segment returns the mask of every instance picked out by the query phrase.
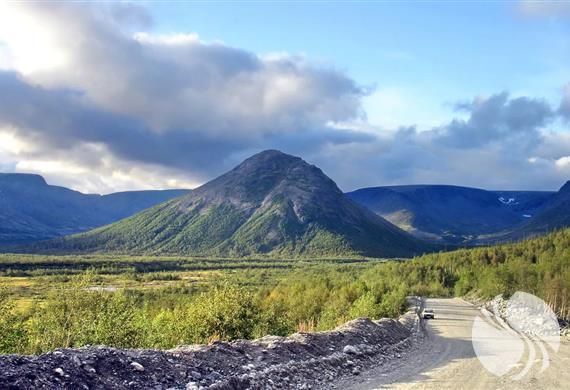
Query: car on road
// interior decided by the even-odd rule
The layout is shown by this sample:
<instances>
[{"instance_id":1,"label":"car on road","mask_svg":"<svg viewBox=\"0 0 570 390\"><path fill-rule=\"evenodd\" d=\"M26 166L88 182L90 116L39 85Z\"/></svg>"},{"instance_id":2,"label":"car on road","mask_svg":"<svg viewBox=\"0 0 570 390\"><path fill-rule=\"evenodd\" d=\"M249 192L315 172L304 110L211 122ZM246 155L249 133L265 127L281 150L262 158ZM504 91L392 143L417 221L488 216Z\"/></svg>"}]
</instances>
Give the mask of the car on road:
<instances>
[{"instance_id":1,"label":"car on road","mask_svg":"<svg viewBox=\"0 0 570 390\"><path fill-rule=\"evenodd\" d=\"M435 318L435 314L433 309L424 309L422 312L422 317L425 319L433 319Z\"/></svg>"}]
</instances>

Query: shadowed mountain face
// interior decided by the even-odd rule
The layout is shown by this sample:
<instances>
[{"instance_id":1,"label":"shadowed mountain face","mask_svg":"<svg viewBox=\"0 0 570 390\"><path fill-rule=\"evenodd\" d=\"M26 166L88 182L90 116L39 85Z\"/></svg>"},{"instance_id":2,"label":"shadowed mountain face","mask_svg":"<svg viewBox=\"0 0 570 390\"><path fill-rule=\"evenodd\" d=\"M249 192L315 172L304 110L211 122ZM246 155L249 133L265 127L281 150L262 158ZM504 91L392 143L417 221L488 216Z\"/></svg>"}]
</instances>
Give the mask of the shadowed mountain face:
<instances>
[{"instance_id":1,"label":"shadowed mountain face","mask_svg":"<svg viewBox=\"0 0 570 390\"><path fill-rule=\"evenodd\" d=\"M553 195L547 203L538 211L536 215L506 235L506 239L513 240L544 234L551 231L570 226L570 180Z\"/></svg>"},{"instance_id":2,"label":"shadowed mountain face","mask_svg":"<svg viewBox=\"0 0 570 390\"><path fill-rule=\"evenodd\" d=\"M411 185L403 186L365 188L346 194L353 200L367 207L379 215L416 236L447 244L464 244L475 243L480 236L509 230L526 222L546 207L554 198L553 192L507 191L489 191L471 188L442 185Z\"/></svg>"},{"instance_id":3,"label":"shadowed mountain face","mask_svg":"<svg viewBox=\"0 0 570 390\"><path fill-rule=\"evenodd\" d=\"M227 173L196 189L186 196L170 201L111 225L86 233L42 244L37 248L64 251L110 251L225 256L244 256L264 254L275 256L336 256L359 255L382 257L407 257L427 251L429 247L373 213L348 199L320 169L296 157L271 150L255 155Z\"/></svg>"},{"instance_id":4,"label":"shadowed mountain face","mask_svg":"<svg viewBox=\"0 0 570 390\"><path fill-rule=\"evenodd\" d=\"M28 174L0 174L0 245L9 245L47 239L88 230L116 221L162 202L187 193L187 190L145 191L123 192L103 196L99 195L87 195L66 188L48 185L41 176Z\"/></svg>"}]
</instances>

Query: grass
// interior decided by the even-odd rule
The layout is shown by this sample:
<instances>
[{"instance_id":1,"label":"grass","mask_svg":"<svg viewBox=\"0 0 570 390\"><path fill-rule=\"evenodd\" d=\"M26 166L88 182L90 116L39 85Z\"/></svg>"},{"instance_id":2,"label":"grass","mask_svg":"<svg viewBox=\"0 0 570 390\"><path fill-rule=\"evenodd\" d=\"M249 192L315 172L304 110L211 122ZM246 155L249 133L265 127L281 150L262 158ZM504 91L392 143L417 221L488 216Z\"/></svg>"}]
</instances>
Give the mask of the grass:
<instances>
[{"instance_id":1,"label":"grass","mask_svg":"<svg viewBox=\"0 0 570 390\"><path fill-rule=\"evenodd\" d=\"M100 255L76 256L0 255L0 353L39 353L62 347L102 344L128 348L169 348L182 344L258 337L269 334L286 335L299 330L327 330L356 317L395 317L404 309L406 295L438 296L461 296L472 293L485 298L522 291L534 294L546 301L560 318L570 319L570 228L521 243L427 255L408 261L387 261L376 259L319 259L303 260L195 258L176 256L120 256Z\"/></svg>"},{"instance_id":2,"label":"grass","mask_svg":"<svg viewBox=\"0 0 570 390\"><path fill-rule=\"evenodd\" d=\"M112 287L141 292L169 287L192 286L199 290L209 286L217 280L231 280L239 285L252 287L271 286L295 269L326 266L333 267L343 264L365 267L380 261L375 259L350 259L346 260L330 259L305 260L237 259L198 258L175 256L128 256L78 255L56 256L24 254L0 254L0 286L4 286L19 308L29 308L35 300L41 301L51 292L70 284L74 277L89 271L97 275L95 285L101 287Z\"/></svg>"}]
</instances>

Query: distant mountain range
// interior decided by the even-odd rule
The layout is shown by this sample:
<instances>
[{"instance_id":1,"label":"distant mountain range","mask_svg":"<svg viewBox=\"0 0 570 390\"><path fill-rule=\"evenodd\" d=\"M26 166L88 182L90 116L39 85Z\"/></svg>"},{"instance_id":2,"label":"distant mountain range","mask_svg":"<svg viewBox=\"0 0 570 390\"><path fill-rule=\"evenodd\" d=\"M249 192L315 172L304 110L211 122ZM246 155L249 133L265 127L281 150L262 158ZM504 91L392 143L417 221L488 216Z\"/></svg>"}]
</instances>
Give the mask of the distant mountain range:
<instances>
[{"instance_id":1,"label":"distant mountain range","mask_svg":"<svg viewBox=\"0 0 570 390\"><path fill-rule=\"evenodd\" d=\"M490 191L472 188L442 185L417 185L364 188L348 193L347 196L415 236L430 241L453 245L474 245L492 242L509 241L540 234L570 225L570 186L568 183L558 192L506 191Z\"/></svg>"},{"instance_id":2,"label":"distant mountain range","mask_svg":"<svg viewBox=\"0 0 570 390\"><path fill-rule=\"evenodd\" d=\"M327 257L353 256L396 257L410 257L431 250L431 246L415 238L346 197L331 179L318 168L296 157L272 149L250 157L234 169L179 198L159 205L118 222L92 231L39 244L36 249L69 252L85 252L108 251L131 253L152 253L209 256L255 256L264 255L281 257L300 256Z\"/></svg>"},{"instance_id":3,"label":"distant mountain range","mask_svg":"<svg viewBox=\"0 0 570 390\"><path fill-rule=\"evenodd\" d=\"M186 194L188 190L143 191L121 192L108 195L88 195L62 187L48 185L42 176L29 174L16 174L0 173L0 246L23 243L48 239L64 235L85 231L117 221L145 209L173 198Z\"/></svg>"},{"instance_id":4,"label":"distant mountain range","mask_svg":"<svg viewBox=\"0 0 570 390\"><path fill-rule=\"evenodd\" d=\"M87 195L65 188L48 185L41 176L20 174L0 174L0 247L19 245L35 241L43 242L25 247L26 251L82 252L108 251L130 253L154 253L208 256L345 256L406 257L432 250L517 240L570 226L570 181L557 192L495 191L444 185L417 185L364 188L345 194L318 168L297 157L271 150L255 155L227 173L194 190L140 191L102 195Z\"/></svg>"}]
</instances>

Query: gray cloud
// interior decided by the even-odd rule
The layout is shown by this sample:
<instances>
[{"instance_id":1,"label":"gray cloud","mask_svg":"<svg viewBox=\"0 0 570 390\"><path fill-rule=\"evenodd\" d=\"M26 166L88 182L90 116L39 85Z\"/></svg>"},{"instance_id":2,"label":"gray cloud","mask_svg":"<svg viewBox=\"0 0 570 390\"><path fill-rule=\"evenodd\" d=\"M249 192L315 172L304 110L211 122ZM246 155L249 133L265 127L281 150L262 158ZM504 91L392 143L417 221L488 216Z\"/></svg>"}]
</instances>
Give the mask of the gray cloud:
<instances>
[{"instance_id":1,"label":"gray cloud","mask_svg":"<svg viewBox=\"0 0 570 390\"><path fill-rule=\"evenodd\" d=\"M556 189L570 177L570 165L565 157L570 156L570 132L548 130L548 125L554 122L559 114L544 100L525 97L510 98L508 93L503 92L485 99L477 98L470 102L459 103L457 107L466 117L456 118L434 129L419 131L413 127L400 128L389 137L379 137L372 143L339 144L328 148L325 155L315 156L315 160L321 159L325 172L333 172L335 177L341 177L344 188L357 188L363 186L409 184L452 184L497 189ZM333 159L325 156L340 156Z\"/></svg>"},{"instance_id":2,"label":"gray cloud","mask_svg":"<svg viewBox=\"0 0 570 390\"><path fill-rule=\"evenodd\" d=\"M157 132L149 128L143 120L130 116L101 110L86 103L81 94L74 91L59 89L48 89L28 84L14 72L0 72L0 90L5 98L0 106L0 123L9 124L18 129L18 135L36 145L41 145L41 150L58 150L65 151L78 144L85 143L102 144L115 155L126 160L157 164L186 170L195 180L203 180L230 167L248 149L256 150L278 144L281 148L299 151L299 145L307 151L319 147L325 142L333 144L372 141L372 136L360 133L331 129L305 129L305 131L292 133L269 133L263 137L257 139L253 146L248 138L222 137L201 132L189 132L187 128L173 129ZM96 161L89 161L86 154L85 165L96 166ZM237 154L236 158L229 158L233 154Z\"/></svg>"},{"instance_id":3,"label":"gray cloud","mask_svg":"<svg viewBox=\"0 0 570 390\"><path fill-rule=\"evenodd\" d=\"M217 43L203 43L194 35L164 37L141 34L132 36L120 28L125 24L149 23L143 12L133 13L135 6L101 7L66 4L49 5L28 4L24 10L42 21L55 38L57 48L65 53L66 63L57 68L17 77L15 73L3 72L0 76L1 122L18 128L18 135L41 145L43 149L64 149L80 143L100 143L113 154L123 159L184 169L196 180L201 180L228 167L246 149L254 149L281 143L295 143L295 139L314 146L327 137L327 142L354 142L354 138L327 127L327 123L351 120L362 116L361 101L365 91L343 73L332 68L312 65L302 58L290 56L262 58L250 52Z\"/></svg>"},{"instance_id":4,"label":"gray cloud","mask_svg":"<svg viewBox=\"0 0 570 390\"><path fill-rule=\"evenodd\" d=\"M0 90L6 98L0 107L0 122L7 123L17 128L19 136L34 144L41 145L41 149L56 150L66 150L79 143L88 143L103 144L114 154L124 159L188 169L190 174L201 176L211 174L213 166L219 164L219 160L213 157L217 155L223 156L246 146L247 142L228 139L213 138L201 133L190 133L184 130L171 130L160 133L153 132L139 119L124 115L100 110L86 105L79 94L74 91L45 89L27 84L11 72L0 72ZM90 166L91 161L85 161Z\"/></svg>"},{"instance_id":5,"label":"gray cloud","mask_svg":"<svg viewBox=\"0 0 570 390\"><path fill-rule=\"evenodd\" d=\"M275 148L298 155L320 166L347 191L356 187L389 184L440 183L495 188L554 189L570 177L570 166L564 160L570 153L568 132L548 131L548 127L559 115L570 119L570 94L556 110L543 100L526 97L511 97L505 92L459 104L457 117L433 129L401 128L392 132L367 125L365 130L350 130L339 125L354 128L365 120L360 103L367 91L344 73L331 67L313 65L307 59L288 55L264 57L219 43L205 43L193 35L157 36L133 33L138 26L147 26L152 21L138 8L129 9L60 3L48 6L26 3L26 11L45 21L45 28L53 33L57 48L65 53L65 64L31 73L0 72L0 131L6 126L31 148L18 152L13 159L55 160L92 169L92 173L84 176L61 172L60 183L113 190L113 183L105 180L104 175L120 174L139 178L135 183L158 181L163 175L186 179L190 182L202 182L226 170L246 157L262 149ZM19 169L12 161L0 162L9 169Z\"/></svg>"},{"instance_id":6,"label":"gray cloud","mask_svg":"<svg viewBox=\"0 0 570 390\"><path fill-rule=\"evenodd\" d=\"M468 119L455 119L450 123L435 130L443 142L453 146L464 148L477 148L493 142L515 140L528 144L533 144L540 139L540 130L554 118L555 114L548 103L542 100L521 97L510 99L508 93L504 92L485 99L476 99L471 102L458 105L459 109L466 111L469 115Z\"/></svg>"},{"instance_id":7,"label":"gray cloud","mask_svg":"<svg viewBox=\"0 0 570 390\"><path fill-rule=\"evenodd\" d=\"M53 72L45 72L29 76L32 80L46 86L72 87L83 91L86 99L105 109L134 116L143 120L154 130L159 132L173 128L184 129L189 132L214 133L228 137L254 137L274 132L299 131L322 126L327 122L353 119L361 115L360 99L365 91L344 74L331 68L312 65L300 58L285 56L278 58L261 58L250 52L217 43L204 43L193 35L168 37L154 36L145 34L129 35L117 25L115 13L110 16L107 8L66 5L56 7L29 5L29 11L44 19L66 21L52 28L59 46L65 53L67 64Z\"/></svg>"}]
</instances>

